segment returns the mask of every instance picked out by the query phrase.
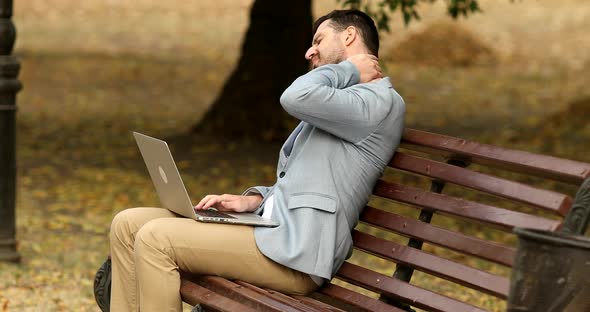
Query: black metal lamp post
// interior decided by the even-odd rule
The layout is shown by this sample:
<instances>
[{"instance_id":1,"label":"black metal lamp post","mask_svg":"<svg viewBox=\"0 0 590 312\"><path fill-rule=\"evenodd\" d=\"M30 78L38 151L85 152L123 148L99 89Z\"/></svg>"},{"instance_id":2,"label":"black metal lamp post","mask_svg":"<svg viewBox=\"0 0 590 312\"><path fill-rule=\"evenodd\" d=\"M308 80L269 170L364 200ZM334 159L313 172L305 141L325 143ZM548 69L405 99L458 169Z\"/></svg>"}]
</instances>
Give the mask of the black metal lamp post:
<instances>
[{"instance_id":1,"label":"black metal lamp post","mask_svg":"<svg viewBox=\"0 0 590 312\"><path fill-rule=\"evenodd\" d=\"M11 55L16 37L16 32L12 19L13 0L0 0L0 261L8 261L17 262L21 259L16 249L15 205L16 185L16 124L15 120L16 106L16 93L23 87L17 78L20 67L18 60Z\"/></svg>"}]
</instances>

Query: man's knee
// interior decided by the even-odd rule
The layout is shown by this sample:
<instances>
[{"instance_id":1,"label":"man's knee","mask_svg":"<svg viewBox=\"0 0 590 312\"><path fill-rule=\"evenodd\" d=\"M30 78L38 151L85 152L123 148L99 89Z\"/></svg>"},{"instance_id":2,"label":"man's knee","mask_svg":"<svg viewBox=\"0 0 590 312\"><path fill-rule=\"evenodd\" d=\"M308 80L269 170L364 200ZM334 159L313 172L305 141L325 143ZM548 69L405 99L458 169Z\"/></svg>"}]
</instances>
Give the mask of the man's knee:
<instances>
[{"instance_id":1,"label":"man's knee","mask_svg":"<svg viewBox=\"0 0 590 312\"><path fill-rule=\"evenodd\" d=\"M115 215L111 223L110 232L110 239L112 243L114 240L121 241L127 241L131 237L133 233L134 213L133 208L121 211Z\"/></svg>"},{"instance_id":2,"label":"man's knee","mask_svg":"<svg viewBox=\"0 0 590 312\"><path fill-rule=\"evenodd\" d=\"M162 251L166 250L166 247L169 247L167 233L169 229L170 225L170 219L163 218L161 219L156 219L149 221L141 227L137 233L136 233L134 249L140 253L147 248L153 250L157 250Z\"/></svg>"}]
</instances>

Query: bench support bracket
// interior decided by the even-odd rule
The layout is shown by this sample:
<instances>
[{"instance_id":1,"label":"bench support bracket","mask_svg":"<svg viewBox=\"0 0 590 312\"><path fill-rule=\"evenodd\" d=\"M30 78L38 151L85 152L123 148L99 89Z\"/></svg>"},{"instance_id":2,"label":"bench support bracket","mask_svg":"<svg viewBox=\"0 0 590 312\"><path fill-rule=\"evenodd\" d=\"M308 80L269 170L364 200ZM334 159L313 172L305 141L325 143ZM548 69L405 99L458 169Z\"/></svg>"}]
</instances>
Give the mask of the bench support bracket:
<instances>
[{"instance_id":1,"label":"bench support bracket","mask_svg":"<svg viewBox=\"0 0 590 312\"><path fill-rule=\"evenodd\" d=\"M412 267L398 264L392 277L406 282L410 281L414 271ZM380 300L387 303L410 312L416 312L408 304L400 302L395 299L381 295ZM433 180L431 183L430 192L437 193L442 193L445 185L445 181L437 180ZM421 209L418 219L423 222L430 223L433 215L433 211L424 209ZM449 159L447 163L464 168L471 164L467 161L454 159ZM423 241L412 238L411 237L408 242L408 246L417 249L422 249Z\"/></svg>"},{"instance_id":2,"label":"bench support bracket","mask_svg":"<svg viewBox=\"0 0 590 312\"><path fill-rule=\"evenodd\" d=\"M571 234L584 235L588 227L590 219L590 178L587 178L578 190L573 204L565 219L562 230L560 231Z\"/></svg>"}]
</instances>

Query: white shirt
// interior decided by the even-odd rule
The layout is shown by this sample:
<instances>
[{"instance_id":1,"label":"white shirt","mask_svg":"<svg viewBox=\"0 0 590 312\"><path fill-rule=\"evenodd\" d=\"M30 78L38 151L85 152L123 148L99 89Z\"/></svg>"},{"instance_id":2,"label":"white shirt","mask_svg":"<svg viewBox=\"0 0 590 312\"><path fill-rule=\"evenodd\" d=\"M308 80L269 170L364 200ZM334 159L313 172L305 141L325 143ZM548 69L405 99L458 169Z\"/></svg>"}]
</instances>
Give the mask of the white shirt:
<instances>
[{"instance_id":1,"label":"white shirt","mask_svg":"<svg viewBox=\"0 0 590 312\"><path fill-rule=\"evenodd\" d=\"M271 219L272 212L274 207L274 195L272 195L268 197L265 202L262 217L264 218Z\"/></svg>"}]
</instances>

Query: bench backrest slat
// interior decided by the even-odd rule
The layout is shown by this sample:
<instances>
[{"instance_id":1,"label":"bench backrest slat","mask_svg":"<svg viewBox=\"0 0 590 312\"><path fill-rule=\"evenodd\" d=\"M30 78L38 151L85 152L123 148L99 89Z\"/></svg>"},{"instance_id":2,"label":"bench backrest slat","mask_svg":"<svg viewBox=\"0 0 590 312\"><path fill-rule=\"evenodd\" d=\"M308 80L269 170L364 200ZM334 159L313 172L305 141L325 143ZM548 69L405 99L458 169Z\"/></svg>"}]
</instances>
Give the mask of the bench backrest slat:
<instances>
[{"instance_id":1,"label":"bench backrest slat","mask_svg":"<svg viewBox=\"0 0 590 312\"><path fill-rule=\"evenodd\" d=\"M337 273L337 276L350 283L370 289L384 294L401 298L412 303L413 306L430 311L437 311L441 312L448 311L461 312L486 311L469 304L432 292L427 290L398 280L356 265L346 262Z\"/></svg>"},{"instance_id":2,"label":"bench backrest slat","mask_svg":"<svg viewBox=\"0 0 590 312\"><path fill-rule=\"evenodd\" d=\"M550 156L535 154L523 151L514 150L443 135L406 128L402 140L402 146L414 150L421 150L431 154L441 155L450 158L464 159L477 164L506 169L512 171L579 185L590 176L590 164L572 160L562 159Z\"/></svg>"},{"instance_id":3,"label":"bench backrest slat","mask_svg":"<svg viewBox=\"0 0 590 312\"><path fill-rule=\"evenodd\" d=\"M458 216L482 222L486 222L497 226L502 229L510 231L515 227L524 227L554 231L560 226L561 222L544 218L537 216L510 210L500 208L442 194L429 192L415 187L379 180L374 189L373 194L377 196L388 198L393 200L450 215Z\"/></svg>"},{"instance_id":4,"label":"bench backrest slat","mask_svg":"<svg viewBox=\"0 0 590 312\"><path fill-rule=\"evenodd\" d=\"M466 187L532 205L564 216L571 205L572 201L570 196L551 191L538 189L524 184L492 176L487 175L467 169L419 157L397 152L390 162L390 166L399 169L449 182Z\"/></svg>"},{"instance_id":5,"label":"bench backrest slat","mask_svg":"<svg viewBox=\"0 0 590 312\"><path fill-rule=\"evenodd\" d=\"M410 218L390 213L367 206L361 215L361 221L407 236L415 238L470 255L508 266L512 266L515 252L514 248L495 243L434 226L433 225Z\"/></svg>"},{"instance_id":6,"label":"bench backrest slat","mask_svg":"<svg viewBox=\"0 0 590 312\"><path fill-rule=\"evenodd\" d=\"M445 259L436 256L417 249L405 246L358 231L353 231L353 236L354 244L357 248L378 256L419 269L421 271L459 283L503 299L507 298L509 287L509 280L462 264Z\"/></svg>"}]
</instances>

